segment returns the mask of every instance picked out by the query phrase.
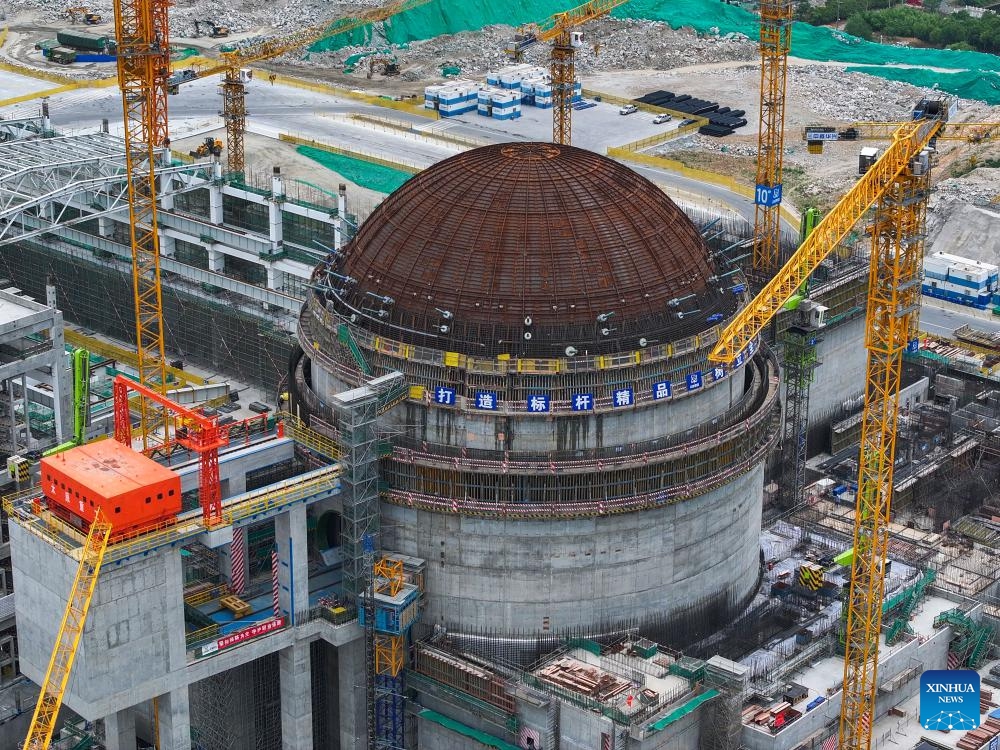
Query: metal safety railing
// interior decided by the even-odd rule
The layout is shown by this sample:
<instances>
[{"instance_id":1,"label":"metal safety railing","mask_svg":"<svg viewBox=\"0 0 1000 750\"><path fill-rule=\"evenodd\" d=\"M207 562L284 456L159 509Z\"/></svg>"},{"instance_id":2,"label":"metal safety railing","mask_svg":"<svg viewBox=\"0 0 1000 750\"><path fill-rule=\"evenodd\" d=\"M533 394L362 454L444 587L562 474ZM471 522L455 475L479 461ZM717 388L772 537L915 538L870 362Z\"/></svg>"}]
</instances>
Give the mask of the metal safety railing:
<instances>
[{"instance_id":1,"label":"metal safety railing","mask_svg":"<svg viewBox=\"0 0 1000 750\"><path fill-rule=\"evenodd\" d=\"M285 506L321 494L331 492L339 487L337 480L341 472L340 465L332 465L284 481L276 488L266 488L240 496L234 500L232 505L223 509L222 517L224 525L230 525L243 519Z\"/></svg>"},{"instance_id":2,"label":"metal safety railing","mask_svg":"<svg viewBox=\"0 0 1000 750\"><path fill-rule=\"evenodd\" d=\"M337 460L341 457L343 452L340 446L332 439L310 428L296 415L283 411L276 414L277 419L284 424L285 435L305 447L331 460Z\"/></svg>"},{"instance_id":3,"label":"metal safety railing","mask_svg":"<svg viewBox=\"0 0 1000 750\"><path fill-rule=\"evenodd\" d=\"M228 584L213 585L209 588L196 591L184 596L184 603L191 606L197 606L229 594L232 592Z\"/></svg>"}]
</instances>

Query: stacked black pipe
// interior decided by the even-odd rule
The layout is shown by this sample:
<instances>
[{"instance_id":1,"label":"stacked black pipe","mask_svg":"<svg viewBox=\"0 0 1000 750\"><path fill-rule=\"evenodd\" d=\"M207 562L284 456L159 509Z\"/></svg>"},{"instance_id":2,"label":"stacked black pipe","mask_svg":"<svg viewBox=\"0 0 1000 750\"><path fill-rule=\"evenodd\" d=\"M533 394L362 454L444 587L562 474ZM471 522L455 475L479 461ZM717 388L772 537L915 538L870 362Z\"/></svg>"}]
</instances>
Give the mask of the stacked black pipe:
<instances>
[{"instance_id":1,"label":"stacked black pipe","mask_svg":"<svg viewBox=\"0 0 1000 750\"><path fill-rule=\"evenodd\" d=\"M734 130L747 124L744 110L733 110L728 107L719 107L718 103L693 97L687 94L676 94L669 91L659 90L647 94L634 101L661 107L691 115L692 117L699 116L706 118L710 122L698 129L700 134L721 137L731 134Z\"/></svg>"}]
</instances>

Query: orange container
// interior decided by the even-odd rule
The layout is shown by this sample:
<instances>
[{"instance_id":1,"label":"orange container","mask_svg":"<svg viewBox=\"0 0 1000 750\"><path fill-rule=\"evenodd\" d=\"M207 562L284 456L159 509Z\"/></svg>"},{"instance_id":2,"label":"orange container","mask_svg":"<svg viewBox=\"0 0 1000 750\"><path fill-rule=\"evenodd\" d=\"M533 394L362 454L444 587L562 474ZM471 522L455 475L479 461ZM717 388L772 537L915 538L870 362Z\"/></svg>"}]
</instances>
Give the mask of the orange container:
<instances>
[{"instance_id":1,"label":"orange container","mask_svg":"<svg viewBox=\"0 0 1000 750\"><path fill-rule=\"evenodd\" d=\"M174 518L181 510L181 484L179 475L129 447L109 439L73 448L40 460L42 489L52 511L83 528L89 527L98 508L103 509L105 517L112 525L112 537L117 538L128 532Z\"/></svg>"}]
</instances>

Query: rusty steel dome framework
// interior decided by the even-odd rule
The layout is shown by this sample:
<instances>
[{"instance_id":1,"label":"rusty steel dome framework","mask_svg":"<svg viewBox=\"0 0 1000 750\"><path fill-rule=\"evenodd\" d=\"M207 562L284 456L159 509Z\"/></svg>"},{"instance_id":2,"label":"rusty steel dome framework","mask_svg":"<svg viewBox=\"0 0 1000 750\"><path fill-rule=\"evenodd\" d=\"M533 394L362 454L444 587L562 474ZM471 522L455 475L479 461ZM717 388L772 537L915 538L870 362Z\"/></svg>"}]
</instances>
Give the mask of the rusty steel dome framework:
<instances>
[{"instance_id":1,"label":"rusty steel dome framework","mask_svg":"<svg viewBox=\"0 0 1000 750\"><path fill-rule=\"evenodd\" d=\"M342 312L373 330L409 343L484 355L560 356L568 346L598 354L637 348L639 338L673 340L703 329L707 318L732 312L738 300L710 283L714 275L702 237L684 213L648 180L610 160L583 149L544 143L518 143L489 146L455 156L415 177L378 207L343 254L326 266L332 300Z\"/></svg>"},{"instance_id":2,"label":"rusty steel dome framework","mask_svg":"<svg viewBox=\"0 0 1000 750\"><path fill-rule=\"evenodd\" d=\"M767 348L752 343L728 368L713 367L706 358L722 325L747 299L733 272L715 267L709 247L688 217L656 186L615 161L574 147L520 143L484 147L447 159L411 179L372 214L351 242L318 266L298 324L302 350L291 362L292 405L305 420L334 422L333 395L383 374L400 370L408 383L408 399L379 419L387 450L380 467L383 546L427 560L425 625L439 625L471 643L518 643L569 634L598 636L632 626L668 641L673 633L695 634L734 615L757 589L764 458L779 434L778 365Z\"/></svg>"}]
</instances>

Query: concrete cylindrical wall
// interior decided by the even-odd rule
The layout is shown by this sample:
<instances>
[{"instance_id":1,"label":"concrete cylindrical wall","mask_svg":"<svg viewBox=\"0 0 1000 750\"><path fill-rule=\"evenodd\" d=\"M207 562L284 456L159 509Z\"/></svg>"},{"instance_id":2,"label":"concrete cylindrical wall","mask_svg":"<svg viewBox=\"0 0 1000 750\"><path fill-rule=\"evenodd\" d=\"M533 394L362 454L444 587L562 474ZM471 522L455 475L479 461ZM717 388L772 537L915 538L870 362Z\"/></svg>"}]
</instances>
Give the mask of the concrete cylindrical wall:
<instances>
[{"instance_id":1,"label":"concrete cylindrical wall","mask_svg":"<svg viewBox=\"0 0 1000 750\"><path fill-rule=\"evenodd\" d=\"M499 520L429 512L383 503L383 541L385 548L426 559L427 602L422 621L462 632L564 632L598 630L626 622L641 623L713 601L726 610L752 591L757 583L763 467L759 466L730 483L697 498L643 512L556 522Z\"/></svg>"}]
</instances>

